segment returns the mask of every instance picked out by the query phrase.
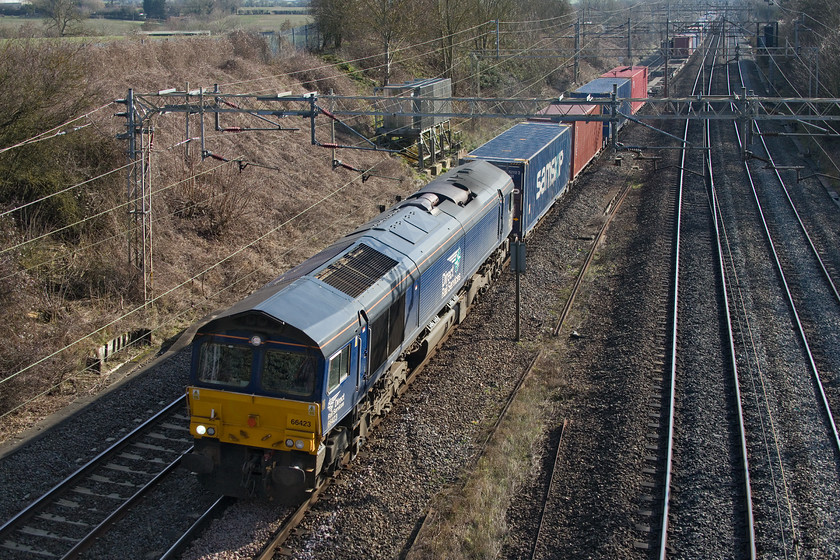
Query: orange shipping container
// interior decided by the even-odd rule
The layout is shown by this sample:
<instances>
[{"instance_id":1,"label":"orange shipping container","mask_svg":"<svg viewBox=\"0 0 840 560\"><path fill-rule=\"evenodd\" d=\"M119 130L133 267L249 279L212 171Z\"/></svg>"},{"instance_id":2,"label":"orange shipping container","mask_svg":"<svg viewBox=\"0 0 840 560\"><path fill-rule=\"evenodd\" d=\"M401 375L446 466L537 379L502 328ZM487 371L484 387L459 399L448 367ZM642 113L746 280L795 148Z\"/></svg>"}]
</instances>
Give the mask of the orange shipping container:
<instances>
[{"instance_id":1,"label":"orange shipping container","mask_svg":"<svg viewBox=\"0 0 840 560\"><path fill-rule=\"evenodd\" d=\"M558 121L554 120L560 116L559 122L572 126L572 148L573 160L571 164L571 172L572 178L576 177L600 150L603 144L603 121L562 121L562 115L600 115L600 106L593 104L576 104L554 103L539 112L540 115L556 117L554 119L534 117L530 121L550 123Z\"/></svg>"},{"instance_id":2,"label":"orange shipping container","mask_svg":"<svg viewBox=\"0 0 840 560\"><path fill-rule=\"evenodd\" d=\"M624 66L622 67L617 67L603 74L601 78L616 78L618 77L631 79L631 85L632 97L635 99L648 98L647 89L649 74L648 66ZM631 109L634 114L644 105L644 101L635 101L631 103Z\"/></svg>"}]
</instances>

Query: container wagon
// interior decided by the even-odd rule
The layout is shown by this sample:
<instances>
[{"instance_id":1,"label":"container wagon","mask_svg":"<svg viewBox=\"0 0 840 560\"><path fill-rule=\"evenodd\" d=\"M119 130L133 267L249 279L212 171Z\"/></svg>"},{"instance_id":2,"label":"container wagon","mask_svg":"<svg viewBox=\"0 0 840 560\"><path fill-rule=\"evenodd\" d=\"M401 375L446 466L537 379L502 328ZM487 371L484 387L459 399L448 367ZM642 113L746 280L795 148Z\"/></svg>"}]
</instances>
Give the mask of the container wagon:
<instances>
[{"instance_id":1,"label":"container wagon","mask_svg":"<svg viewBox=\"0 0 840 560\"><path fill-rule=\"evenodd\" d=\"M697 44L696 35L681 35L675 36L672 40L671 56L678 58L687 58L691 56L696 48Z\"/></svg>"},{"instance_id":2,"label":"container wagon","mask_svg":"<svg viewBox=\"0 0 840 560\"><path fill-rule=\"evenodd\" d=\"M647 87L649 75L649 70L647 66L621 66L613 69L603 74L601 78L629 78L631 81L631 97L637 99L643 99L648 97L647 91ZM644 105L644 101L633 101L631 104L631 109L634 114Z\"/></svg>"},{"instance_id":3,"label":"container wagon","mask_svg":"<svg viewBox=\"0 0 840 560\"><path fill-rule=\"evenodd\" d=\"M589 121L576 120L564 121L563 116L591 115L596 116L601 114L601 106L593 104L574 104L562 103L554 103L543 109L537 114L541 115L528 120L533 122L560 123L568 125L572 130L572 148L571 179L575 178L598 153L604 145L603 128L603 123L597 120Z\"/></svg>"},{"instance_id":4,"label":"container wagon","mask_svg":"<svg viewBox=\"0 0 840 560\"><path fill-rule=\"evenodd\" d=\"M514 200L513 235L523 238L527 236L558 197L562 195L569 181L572 137L571 127L566 125L548 126L542 123L526 122L517 124L464 157L464 162L484 160L505 171L512 178L514 186Z\"/></svg>"},{"instance_id":5,"label":"container wagon","mask_svg":"<svg viewBox=\"0 0 840 560\"><path fill-rule=\"evenodd\" d=\"M617 98L625 99L618 105L618 111L624 115L630 115L632 112L631 104L627 99L632 98L632 84L630 78L614 77L607 78L598 78L582 86L575 91L568 94L573 98L591 98L595 100L599 99L610 100L615 86ZM616 132L625 125L626 117L619 116L616 131L612 131L613 122L608 121L604 121L603 126L603 135L605 141L610 138L613 132ZM605 113L609 111L609 106L603 106L602 111Z\"/></svg>"}]
</instances>

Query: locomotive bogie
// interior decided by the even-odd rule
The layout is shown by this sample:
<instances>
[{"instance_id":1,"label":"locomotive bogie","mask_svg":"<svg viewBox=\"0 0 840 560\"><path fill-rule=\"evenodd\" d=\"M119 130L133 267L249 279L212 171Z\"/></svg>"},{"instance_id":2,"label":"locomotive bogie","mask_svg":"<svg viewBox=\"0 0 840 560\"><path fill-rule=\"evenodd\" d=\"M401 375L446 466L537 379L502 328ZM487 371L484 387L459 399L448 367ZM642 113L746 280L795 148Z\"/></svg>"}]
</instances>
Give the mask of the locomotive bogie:
<instances>
[{"instance_id":1,"label":"locomotive bogie","mask_svg":"<svg viewBox=\"0 0 840 560\"><path fill-rule=\"evenodd\" d=\"M317 455L296 451L277 452L233 443L224 443L214 439L200 439L195 442L193 453L184 456L185 467L197 473L199 482L206 487L225 495L241 498L260 497L288 504L298 503L317 486L317 474L322 468L327 448L322 445Z\"/></svg>"}]
</instances>

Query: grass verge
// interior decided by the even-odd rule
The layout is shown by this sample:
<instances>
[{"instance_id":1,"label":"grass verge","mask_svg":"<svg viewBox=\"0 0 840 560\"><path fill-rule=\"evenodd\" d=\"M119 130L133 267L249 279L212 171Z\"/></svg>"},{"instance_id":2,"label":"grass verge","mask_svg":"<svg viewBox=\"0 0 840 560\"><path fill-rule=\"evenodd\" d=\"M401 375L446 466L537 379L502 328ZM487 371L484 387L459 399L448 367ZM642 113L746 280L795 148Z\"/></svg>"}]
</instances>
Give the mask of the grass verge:
<instances>
[{"instance_id":1,"label":"grass verge","mask_svg":"<svg viewBox=\"0 0 840 560\"><path fill-rule=\"evenodd\" d=\"M435 497L425 522L408 556L409 559L432 558L442 559L491 558L499 557L508 531L506 519L509 507L518 497L523 486L539 468L542 444L555 408L554 391L560 361L546 358L544 353L526 379L521 390L473 471L468 474L465 486L452 486Z\"/></svg>"}]
</instances>

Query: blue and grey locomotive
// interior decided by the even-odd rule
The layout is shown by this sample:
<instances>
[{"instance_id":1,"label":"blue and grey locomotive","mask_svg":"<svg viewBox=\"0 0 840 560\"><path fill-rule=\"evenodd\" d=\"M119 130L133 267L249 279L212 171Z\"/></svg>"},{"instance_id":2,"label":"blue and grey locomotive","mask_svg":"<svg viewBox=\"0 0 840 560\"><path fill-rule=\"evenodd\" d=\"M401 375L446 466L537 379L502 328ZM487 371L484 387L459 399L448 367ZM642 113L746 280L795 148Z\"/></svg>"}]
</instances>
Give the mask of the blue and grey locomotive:
<instances>
[{"instance_id":1,"label":"blue and grey locomotive","mask_svg":"<svg viewBox=\"0 0 840 560\"><path fill-rule=\"evenodd\" d=\"M339 465L346 452L355 453L362 444L374 419L385 414L412 366L423 359L453 326L462 321L476 296L501 272L511 234L526 238L575 178L571 170L580 170L595 154L581 149L582 164L574 165L574 153L588 142L574 136L592 129L600 137L599 127L573 127L560 124L520 123L465 157L467 162L425 186L413 195L201 326L193 341L191 375L187 395L195 447L182 461L207 487L231 496L262 496L286 502L299 502ZM606 94L601 78L582 88Z\"/></svg>"},{"instance_id":2,"label":"blue and grey locomotive","mask_svg":"<svg viewBox=\"0 0 840 560\"><path fill-rule=\"evenodd\" d=\"M513 219L513 183L507 174L490 164L479 160L453 169L389 210L275 280L203 325L194 338L190 385L187 389L191 432L196 439L193 452L185 456L184 465L195 472L206 486L232 496L262 496L286 502L299 501L336 467L346 452L355 452L363 442L373 419L385 413L413 363L423 359L453 324L463 320L472 301L502 269Z\"/></svg>"}]
</instances>

